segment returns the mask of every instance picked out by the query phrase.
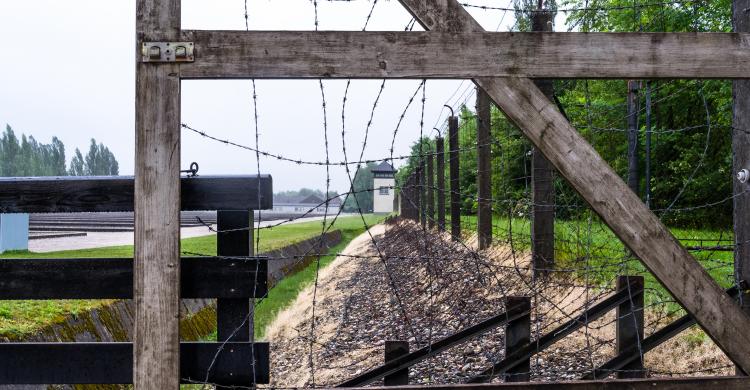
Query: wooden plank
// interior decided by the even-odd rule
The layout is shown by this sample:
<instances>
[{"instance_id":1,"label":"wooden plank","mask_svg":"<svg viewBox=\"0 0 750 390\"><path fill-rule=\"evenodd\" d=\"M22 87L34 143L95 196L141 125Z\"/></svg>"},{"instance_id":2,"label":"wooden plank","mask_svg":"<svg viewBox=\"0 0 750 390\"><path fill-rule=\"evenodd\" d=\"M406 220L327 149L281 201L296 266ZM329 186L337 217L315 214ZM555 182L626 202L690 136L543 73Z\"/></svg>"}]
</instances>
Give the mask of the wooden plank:
<instances>
[{"instance_id":1,"label":"wooden plank","mask_svg":"<svg viewBox=\"0 0 750 390\"><path fill-rule=\"evenodd\" d=\"M475 384L456 384L425 386L414 385L406 386L380 387L367 387L373 390L422 390L426 389L435 390L538 390L634 390L689 390L693 389L710 390L744 390L750 387L750 378L728 377L693 377L691 378L684 378L630 379L613 381L613 380L547 382L507 383Z\"/></svg>"},{"instance_id":2,"label":"wooden plank","mask_svg":"<svg viewBox=\"0 0 750 390\"><path fill-rule=\"evenodd\" d=\"M0 300L86 299L129 299L133 297L133 260L125 258L96 258L92 259L0 259ZM267 258L245 259L225 259L217 257L188 257L181 259L181 298L240 298L263 297L267 292ZM255 283L257 271L257 286Z\"/></svg>"},{"instance_id":3,"label":"wooden plank","mask_svg":"<svg viewBox=\"0 0 750 390\"><path fill-rule=\"evenodd\" d=\"M729 298L708 273L682 246L663 224L627 186L614 171L580 135L531 80L524 78L475 78L475 83L484 89L501 110L518 126L535 146L539 148L557 169L590 205L620 239L642 262L690 314L729 358L746 372L750 372L750 332L737 332L736 329L750 329L750 318ZM424 2L416 0L400 0L426 29L445 31L471 31L482 28L455 0L445 2ZM450 20L441 17L451 16Z\"/></svg>"},{"instance_id":4,"label":"wooden plank","mask_svg":"<svg viewBox=\"0 0 750 390\"><path fill-rule=\"evenodd\" d=\"M23 178L0 178L0 212L7 213L88 212L117 212L134 210L134 178L129 176L117 176L115 177L45 177ZM181 210L256 209L272 209L272 179L270 175L248 175L246 176L204 176L180 179L181 195Z\"/></svg>"},{"instance_id":5,"label":"wooden plank","mask_svg":"<svg viewBox=\"0 0 750 390\"><path fill-rule=\"evenodd\" d=\"M0 343L0 353L3 363L0 367L0 384L130 384L133 379L133 343ZM209 383L217 383L240 386L257 379L257 383L269 383L269 343L208 343L184 342L179 344L180 354L181 383L204 382L207 378ZM257 362L254 371L251 361Z\"/></svg>"},{"instance_id":6,"label":"wooden plank","mask_svg":"<svg viewBox=\"0 0 750 390\"><path fill-rule=\"evenodd\" d=\"M176 41L180 37L181 23L181 0L136 0L136 49L135 150L134 211L135 216L134 237L134 291L135 311L133 357L133 387L140 390L175 390L179 388L180 377L179 334L180 231L179 222L181 134L180 65L173 63L144 63L140 61L141 43L152 41Z\"/></svg>"},{"instance_id":7,"label":"wooden plank","mask_svg":"<svg viewBox=\"0 0 750 390\"><path fill-rule=\"evenodd\" d=\"M182 40L195 42L196 62L182 64L182 79L311 78L444 78L506 77L561 78L714 78L721 79L750 77L750 35L729 33L536 33L467 31L423 32L272 31L183 31Z\"/></svg>"},{"instance_id":8,"label":"wooden plank","mask_svg":"<svg viewBox=\"0 0 750 390\"><path fill-rule=\"evenodd\" d=\"M482 91L478 89L476 93L477 159L477 195L478 199L477 220L478 249L482 250L490 247L492 243L492 180L491 161L492 163L491 146L492 141L491 132L491 105L489 97Z\"/></svg>"},{"instance_id":9,"label":"wooden plank","mask_svg":"<svg viewBox=\"0 0 750 390\"><path fill-rule=\"evenodd\" d=\"M254 250L253 231L254 212L245 210L235 211L222 210L217 212L217 224L219 232L217 236L217 253L221 256L251 256ZM217 299L217 340L222 341L252 341L254 330L254 301L240 298ZM245 383L244 386L249 386L253 383Z\"/></svg>"}]
</instances>

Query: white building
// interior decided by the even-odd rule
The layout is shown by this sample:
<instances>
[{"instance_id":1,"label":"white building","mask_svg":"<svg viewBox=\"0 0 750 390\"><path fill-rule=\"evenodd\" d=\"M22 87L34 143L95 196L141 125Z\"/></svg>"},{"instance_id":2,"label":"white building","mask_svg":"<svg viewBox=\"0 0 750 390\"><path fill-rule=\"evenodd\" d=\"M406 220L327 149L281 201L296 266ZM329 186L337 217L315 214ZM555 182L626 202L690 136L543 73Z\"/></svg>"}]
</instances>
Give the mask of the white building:
<instances>
[{"instance_id":1,"label":"white building","mask_svg":"<svg viewBox=\"0 0 750 390\"><path fill-rule=\"evenodd\" d=\"M285 202L274 201L273 212L296 214L326 214L326 201L315 195L309 195L309 196ZM329 215L338 213L341 206L341 200L338 198L333 198L328 201L328 207L327 211Z\"/></svg>"},{"instance_id":2,"label":"white building","mask_svg":"<svg viewBox=\"0 0 750 390\"><path fill-rule=\"evenodd\" d=\"M389 214L394 211L395 189L395 170L391 165L384 161L372 170L373 176L373 212L377 214Z\"/></svg>"}]
</instances>

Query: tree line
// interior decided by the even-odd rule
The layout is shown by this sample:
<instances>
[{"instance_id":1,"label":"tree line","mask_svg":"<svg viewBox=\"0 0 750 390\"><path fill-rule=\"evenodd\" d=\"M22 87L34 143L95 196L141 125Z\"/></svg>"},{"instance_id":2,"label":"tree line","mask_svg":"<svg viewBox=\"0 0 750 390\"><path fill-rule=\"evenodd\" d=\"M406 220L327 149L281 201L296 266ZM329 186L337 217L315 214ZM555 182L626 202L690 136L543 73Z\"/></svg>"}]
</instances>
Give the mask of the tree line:
<instances>
[{"instance_id":1,"label":"tree line","mask_svg":"<svg viewBox=\"0 0 750 390\"><path fill-rule=\"evenodd\" d=\"M23 134L18 138L10 125L6 125L6 129L0 137L0 177L46 176L102 176L119 174L119 165L113 153L101 143L96 143L95 139L91 139L88 153L84 156L77 147L68 169L65 151L65 145L57 137L53 137L50 144L39 143L34 137Z\"/></svg>"},{"instance_id":2,"label":"tree line","mask_svg":"<svg viewBox=\"0 0 750 390\"><path fill-rule=\"evenodd\" d=\"M732 223L731 190L732 176L732 82L717 80L638 80L637 107L640 196L644 198L647 122L650 123L651 147L650 151L651 167L650 173L651 207L667 223L674 226L728 228ZM566 12L566 28L587 32L658 31L673 32L710 31L731 31L731 0L719 0L707 2L653 4L645 0L562 0L559 7L579 10ZM628 88L626 80L555 80L554 86L555 97L561 110L604 159L624 178L628 176L627 103ZM531 145L516 126L494 106L491 113L493 195L495 212L506 215L527 216L530 209L531 169ZM463 195L462 214L476 214L476 120L473 110L465 105L459 110L460 170L460 191ZM558 174L555 181L558 218L576 218L590 214L586 204ZM399 184L417 167L419 153L434 151L434 140L425 138L412 144L412 156L398 173ZM536 8L537 0L516 1L517 31L529 30L529 11ZM645 102L648 94L652 103L649 111Z\"/></svg>"}]
</instances>

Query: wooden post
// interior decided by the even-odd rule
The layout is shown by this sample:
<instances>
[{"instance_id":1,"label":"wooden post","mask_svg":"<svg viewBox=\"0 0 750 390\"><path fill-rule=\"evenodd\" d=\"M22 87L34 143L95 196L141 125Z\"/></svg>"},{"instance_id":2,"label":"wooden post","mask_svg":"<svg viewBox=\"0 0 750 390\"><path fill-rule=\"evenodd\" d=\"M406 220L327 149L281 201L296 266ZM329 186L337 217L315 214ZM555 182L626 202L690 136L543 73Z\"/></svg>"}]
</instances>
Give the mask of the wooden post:
<instances>
[{"instance_id":1,"label":"wooden post","mask_svg":"<svg viewBox=\"0 0 750 390\"><path fill-rule=\"evenodd\" d=\"M646 82L646 98L645 96L646 104L646 123L645 146L645 202L647 207L651 208L651 148L652 130L651 115L652 111L651 94L651 82Z\"/></svg>"},{"instance_id":2,"label":"wooden post","mask_svg":"<svg viewBox=\"0 0 750 390\"><path fill-rule=\"evenodd\" d=\"M242 257L254 255L253 238L254 211L250 210L224 211L219 210L217 214L217 256L233 256ZM217 300L217 342L254 341L254 300L225 298ZM217 389L229 389L229 387L217 386ZM251 386L256 383L249 383L246 385ZM256 362L248 362L249 365Z\"/></svg>"},{"instance_id":3,"label":"wooden post","mask_svg":"<svg viewBox=\"0 0 750 390\"><path fill-rule=\"evenodd\" d=\"M133 381L135 389L144 390L178 389L180 381L179 371L180 231L180 66L173 63L142 63L140 54L142 42L179 40L181 25L180 1L137 0L136 23L136 89L134 213L135 217L134 250L134 292L135 312L133 358Z\"/></svg>"},{"instance_id":4,"label":"wooden post","mask_svg":"<svg viewBox=\"0 0 750 390\"><path fill-rule=\"evenodd\" d=\"M638 126L638 99L639 81L633 80L627 81L628 90L627 107L628 113L627 117L628 129L628 185L635 194L639 196L639 188L638 149L638 135L639 131Z\"/></svg>"},{"instance_id":5,"label":"wooden post","mask_svg":"<svg viewBox=\"0 0 750 390\"><path fill-rule=\"evenodd\" d=\"M644 280L642 276L619 276L617 280L617 291L629 291L630 295L630 299L619 305L616 311L616 342L617 354L621 353L630 347L641 345L644 338ZM642 355L637 360L622 368L622 371L617 372L617 379L634 378L645 378Z\"/></svg>"},{"instance_id":6,"label":"wooden post","mask_svg":"<svg viewBox=\"0 0 750 390\"><path fill-rule=\"evenodd\" d=\"M511 297L505 297L505 304L506 308L510 307L521 306L530 312L526 315L510 322L506 325L505 332L505 352L504 356L509 356L518 349L527 346L530 342L530 334L531 318L530 313L531 303L529 297ZM504 382L526 382L530 381L530 358L526 361L509 369L503 375Z\"/></svg>"},{"instance_id":7,"label":"wooden post","mask_svg":"<svg viewBox=\"0 0 750 390\"><path fill-rule=\"evenodd\" d=\"M439 231L444 232L445 230L445 213L446 209L445 198L445 163L444 142L444 138L440 137L436 137L436 149L437 151L436 156L437 160L436 164L437 178L437 211L438 227Z\"/></svg>"},{"instance_id":8,"label":"wooden post","mask_svg":"<svg viewBox=\"0 0 750 390\"><path fill-rule=\"evenodd\" d=\"M477 87L476 96L477 134L477 177L478 199L477 231L478 233L478 250L487 249L492 244L492 218L491 165L491 111L490 100L486 93Z\"/></svg>"},{"instance_id":9,"label":"wooden post","mask_svg":"<svg viewBox=\"0 0 750 390\"><path fill-rule=\"evenodd\" d=\"M428 225L429 229L434 229L435 225L435 205L434 192L435 184L434 175L435 177L434 168L434 157L431 149L426 157L427 167L426 172L427 176L426 193L426 202L427 206L426 209Z\"/></svg>"},{"instance_id":10,"label":"wooden post","mask_svg":"<svg viewBox=\"0 0 750 390\"><path fill-rule=\"evenodd\" d=\"M458 128L458 118L452 115L449 119L449 162L450 196L451 222L451 234L454 241L460 240L461 231L460 222L460 198L459 177L459 151Z\"/></svg>"},{"instance_id":11,"label":"wooden post","mask_svg":"<svg viewBox=\"0 0 750 390\"><path fill-rule=\"evenodd\" d=\"M219 233L217 233L217 256L234 256L241 257L252 256L254 252L253 245L253 227L254 212L250 210L241 210L237 211L217 211L217 224ZM246 299L217 299L217 338L219 342L230 341L253 341L253 301Z\"/></svg>"},{"instance_id":12,"label":"wooden post","mask_svg":"<svg viewBox=\"0 0 750 390\"><path fill-rule=\"evenodd\" d=\"M425 161L423 157L420 157L418 172L418 201L419 219L423 228L426 228L426 221L427 217L426 206L426 190L425 186L426 172Z\"/></svg>"},{"instance_id":13,"label":"wooden post","mask_svg":"<svg viewBox=\"0 0 750 390\"><path fill-rule=\"evenodd\" d=\"M533 274L533 278L545 277L554 267L555 260L554 255L554 229L555 207L554 172L552 165L538 148L533 147L532 152L532 212L531 231ZM533 31L552 31L552 12L535 12L531 14ZM535 84L551 101L554 97L553 85L552 80L536 80Z\"/></svg>"},{"instance_id":14,"label":"wooden post","mask_svg":"<svg viewBox=\"0 0 750 390\"><path fill-rule=\"evenodd\" d=\"M404 355L409 354L409 345L408 341L385 341L385 362L387 363ZM404 369L393 373L394 374L387 375L383 378L384 386L391 386L408 385L409 379L409 368Z\"/></svg>"},{"instance_id":15,"label":"wooden post","mask_svg":"<svg viewBox=\"0 0 750 390\"><path fill-rule=\"evenodd\" d=\"M735 177L733 181L733 225L735 240L734 261L736 282L745 281L750 281L750 180L743 183ZM733 173L738 173L744 169L750 170L750 80L734 80L733 85L733 112L732 139ZM750 6L750 0L733 0L733 22L734 32L750 32L750 14L746 11ZM740 304L745 312L750 313L750 294L742 294L740 298ZM737 369L737 374L745 374L741 369ZM744 329L743 332L750 332L750 329Z\"/></svg>"}]
</instances>

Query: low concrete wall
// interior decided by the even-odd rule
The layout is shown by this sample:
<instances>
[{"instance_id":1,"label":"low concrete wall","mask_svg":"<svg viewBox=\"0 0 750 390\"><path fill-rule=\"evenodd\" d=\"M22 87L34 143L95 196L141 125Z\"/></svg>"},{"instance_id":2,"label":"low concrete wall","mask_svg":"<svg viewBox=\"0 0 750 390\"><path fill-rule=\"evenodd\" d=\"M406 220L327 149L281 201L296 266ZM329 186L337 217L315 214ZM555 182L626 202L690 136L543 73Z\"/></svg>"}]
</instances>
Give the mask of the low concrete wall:
<instances>
[{"instance_id":1,"label":"low concrete wall","mask_svg":"<svg viewBox=\"0 0 750 390\"><path fill-rule=\"evenodd\" d=\"M124 342L132 340L134 316L134 305L132 300L122 300L86 312L68 316L64 321L47 326L36 333L16 339L0 338L0 342L20 341L25 342ZM316 237L276 250L262 254L269 257L269 286L273 286L285 276L295 273L316 259L318 253L322 253L341 242L341 231L333 231L322 237ZM183 341L198 341L216 330L216 310L215 299L183 299L181 303L180 335ZM22 386L0 386L1 389L24 390L51 389L68 389L72 386L48 386L44 385ZM124 386L76 385L76 389L120 389Z\"/></svg>"},{"instance_id":2,"label":"low concrete wall","mask_svg":"<svg viewBox=\"0 0 750 390\"><path fill-rule=\"evenodd\" d=\"M328 252L326 251L341 242L342 238L341 232L337 230L328 233L323 236L316 237L276 250L262 254L269 257L269 287L273 286L285 276L295 273L304 268L315 260L319 254Z\"/></svg>"}]
</instances>

